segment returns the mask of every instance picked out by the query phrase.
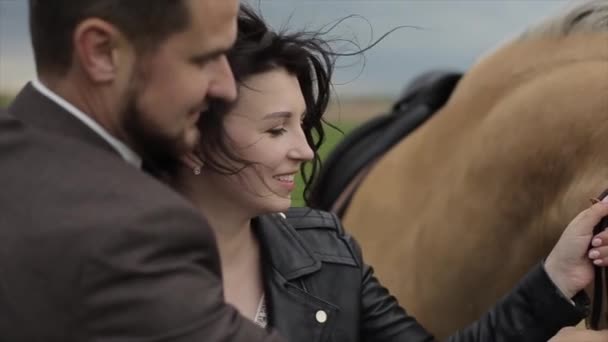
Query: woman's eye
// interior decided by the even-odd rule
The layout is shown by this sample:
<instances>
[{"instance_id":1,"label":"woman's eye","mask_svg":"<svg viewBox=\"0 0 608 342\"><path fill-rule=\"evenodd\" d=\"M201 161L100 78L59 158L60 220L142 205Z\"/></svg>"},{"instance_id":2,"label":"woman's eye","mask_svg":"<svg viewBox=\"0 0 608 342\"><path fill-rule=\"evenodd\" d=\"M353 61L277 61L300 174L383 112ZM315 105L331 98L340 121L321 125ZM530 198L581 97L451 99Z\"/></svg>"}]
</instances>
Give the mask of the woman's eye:
<instances>
[{"instance_id":1,"label":"woman's eye","mask_svg":"<svg viewBox=\"0 0 608 342\"><path fill-rule=\"evenodd\" d=\"M278 128L275 128L268 130L268 133L272 135L270 136L279 136L285 133L286 131L286 129L282 127Z\"/></svg>"}]
</instances>

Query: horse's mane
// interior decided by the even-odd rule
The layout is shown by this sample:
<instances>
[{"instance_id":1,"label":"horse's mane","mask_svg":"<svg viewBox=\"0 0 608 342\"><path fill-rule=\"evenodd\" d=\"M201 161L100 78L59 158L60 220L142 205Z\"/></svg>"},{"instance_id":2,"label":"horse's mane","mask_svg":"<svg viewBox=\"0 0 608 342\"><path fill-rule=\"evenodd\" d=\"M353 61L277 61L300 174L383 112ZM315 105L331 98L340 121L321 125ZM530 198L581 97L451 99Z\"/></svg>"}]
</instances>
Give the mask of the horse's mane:
<instances>
[{"instance_id":1,"label":"horse's mane","mask_svg":"<svg viewBox=\"0 0 608 342\"><path fill-rule=\"evenodd\" d=\"M557 15L551 16L538 24L532 26L522 33L516 40L523 40L554 37L562 37L573 34L581 33L604 32L608 32L608 0L591 0L586 2L578 1L573 2L573 7L566 8Z\"/></svg>"}]
</instances>

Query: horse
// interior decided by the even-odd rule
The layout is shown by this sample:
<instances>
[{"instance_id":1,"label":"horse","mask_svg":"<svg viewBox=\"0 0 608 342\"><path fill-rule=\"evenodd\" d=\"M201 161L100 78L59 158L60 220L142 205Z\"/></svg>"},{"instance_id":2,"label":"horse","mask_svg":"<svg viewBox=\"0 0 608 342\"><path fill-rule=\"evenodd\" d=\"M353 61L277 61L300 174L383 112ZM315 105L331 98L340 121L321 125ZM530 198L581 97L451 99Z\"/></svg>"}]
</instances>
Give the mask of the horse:
<instances>
[{"instance_id":1,"label":"horse","mask_svg":"<svg viewBox=\"0 0 608 342\"><path fill-rule=\"evenodd\" d=\"M603 0L587 3L537 26L482 57L461 77L444 105L421 125L397 143L371 166L355 190L343 217L344 225L361 244L365 260L373 266L378 277L406 309L440 340L477 319L511 289L535 263L542 262L572 218L608 187L608 19L608 3Z\"/></svg>"}]
</instances>

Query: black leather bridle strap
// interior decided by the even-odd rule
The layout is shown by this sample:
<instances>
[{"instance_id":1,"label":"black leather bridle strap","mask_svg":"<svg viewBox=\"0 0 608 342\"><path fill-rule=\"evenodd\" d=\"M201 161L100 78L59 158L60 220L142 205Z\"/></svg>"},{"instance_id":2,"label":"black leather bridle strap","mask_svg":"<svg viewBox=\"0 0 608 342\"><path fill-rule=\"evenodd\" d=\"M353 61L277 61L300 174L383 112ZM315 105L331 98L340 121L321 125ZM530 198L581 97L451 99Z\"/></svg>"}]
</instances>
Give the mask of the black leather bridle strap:
<instances>
[{"instance_id":1,"label":"black leather bridle strap","mask_svg":"<svg viewBox=\"0 0 608 342\"><path fill-rule=\"evenodd\" d=\"M602 312L602 307L604 292L605 290L608 295L608 274L604 268L599 266L594 265L594 289L591 312L588 322L588 328L595 330L599 330L600 321ZM604 217L593 229L593 235L596 235L608 228L608 217ZM602 199L608 195L608 190L606 190L598 197ZM592 246L589 247L591 250Z\"/></svg>"}]
</instances>

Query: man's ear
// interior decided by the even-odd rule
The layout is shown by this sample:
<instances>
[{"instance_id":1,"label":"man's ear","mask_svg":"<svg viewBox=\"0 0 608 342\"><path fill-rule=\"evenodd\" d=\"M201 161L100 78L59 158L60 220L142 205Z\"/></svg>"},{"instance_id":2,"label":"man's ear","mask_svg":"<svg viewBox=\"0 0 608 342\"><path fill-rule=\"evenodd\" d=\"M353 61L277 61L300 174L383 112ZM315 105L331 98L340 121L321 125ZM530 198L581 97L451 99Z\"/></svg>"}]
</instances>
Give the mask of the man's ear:
<instances>
[{"instance_id":1,"label":"man's ear","mask_svg":"<svg viewBox=\"0 0 608 342\"><path fill-rule=\"evenodd\" d=\"M90 18L81 22L76 28L73 35L74 57L82 69L93 82L107 82L112 81L117 77L121 60L120 55L121 49L128 49L130 46L122 33L116 27L105 21L97 18Z\"/></svg>"}]
</instances>

